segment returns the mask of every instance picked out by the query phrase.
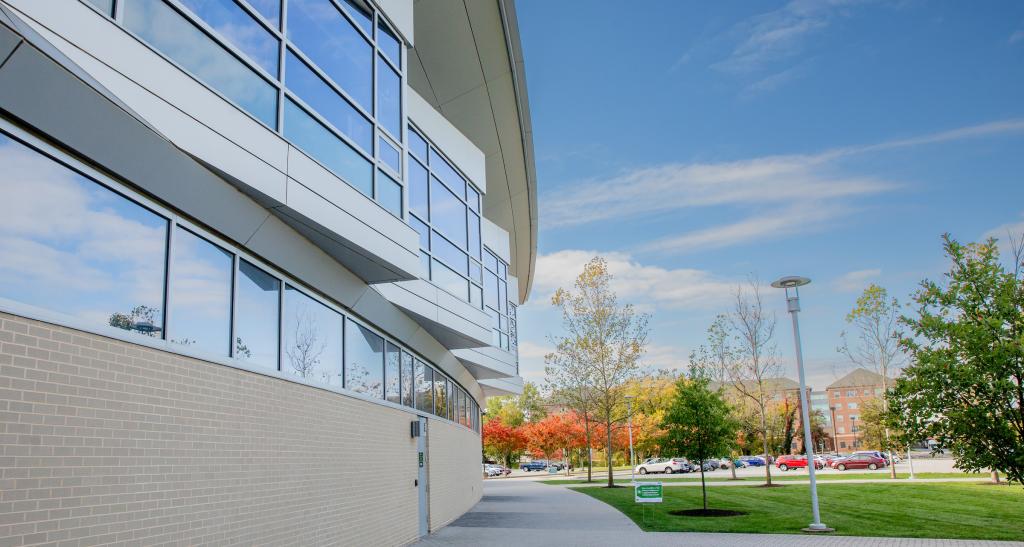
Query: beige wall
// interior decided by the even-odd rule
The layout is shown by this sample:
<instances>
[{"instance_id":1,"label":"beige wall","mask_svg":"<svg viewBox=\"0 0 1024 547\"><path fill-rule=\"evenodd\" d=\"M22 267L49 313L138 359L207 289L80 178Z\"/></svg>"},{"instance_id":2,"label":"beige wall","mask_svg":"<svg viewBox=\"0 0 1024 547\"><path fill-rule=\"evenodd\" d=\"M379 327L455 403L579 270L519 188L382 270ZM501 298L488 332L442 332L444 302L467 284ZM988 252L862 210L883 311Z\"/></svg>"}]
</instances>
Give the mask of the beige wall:
<instances>
[{"instance_id":1,"label":"beige wall","mask_svg":"<svg viewBox=\"0 0 1024 547\"><path fill-rule=\"evenodd\" d=\"M470 430L452 423L428 419L429 504L430 508L429 523L431 532L436 531L460 516L478 502L482 494L482 451L480 437Z\"/></svg>"},{"instance_id":2,"label":"beige wall","mask_svg":"<svg viewBox=\"0 0 1024 547\"><path fill-rule=\"evenodd\" d=\"M416 445L409 433L411 413L303 385L0 313L0 544L16 545L86 538L89 544L133 540L141 544L172 542L182 544L398 545L415 540L417 534ZM430 441L431 501L435 508L434 529L470 508L480 496L479 437L470 430L432 420Z\"/></svg>"}]
</instances>

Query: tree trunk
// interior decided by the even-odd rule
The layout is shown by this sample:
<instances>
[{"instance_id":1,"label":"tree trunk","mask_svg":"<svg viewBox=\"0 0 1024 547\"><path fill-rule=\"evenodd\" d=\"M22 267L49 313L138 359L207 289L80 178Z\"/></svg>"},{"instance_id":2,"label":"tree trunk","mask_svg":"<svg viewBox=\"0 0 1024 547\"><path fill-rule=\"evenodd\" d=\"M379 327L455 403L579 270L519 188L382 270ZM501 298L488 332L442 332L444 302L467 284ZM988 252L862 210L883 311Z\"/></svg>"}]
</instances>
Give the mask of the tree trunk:
<instances>
[{"instance_id":1,"label":"tree trunk","mask_svg":"<svg viewBox=\"0 0 1024 547\"><path fill-rule=\"evenodd\" d=\"M702 461L700 462L701 474L702 491L703 499L703 507L704 511L707 511L707 498L704 467L704 462Z\"/></svg>"},{"instance_id":2,"label":"tree trunk","mask_svg":"<svg viewBox=\"0 0 1024 547\"><path fill-rule=\"evenodd\" d=\"M732 480L737 480L736 467L735 463L736 459L730 456L729 467L731 471L731 476Z\"/></svg>"},{"instance_id":3,"label":"tree trunk","mask_svg":"<svg viewBox=\"0 0 1024 547\"><path fill-rule=\"evenodd\" d=\"M606 416L606 423L607 439L606 454L608 474L607 485L610 489L614 486L613 475L612 437L612 432L611 428L612 424L610 411Z\"/></svg>"},{"instance_id":4,"label":"tree trunk","mask_svg":"<svg viewBox=\"0 0 1024 547\"><path fill-rule=\"evenodd\" d=\"M999 472L995 470L993 470L991 474L991 479L993 484L1000 484L1000 481Z\"/></svg>"},{"instance_id":5,"label":"tree trunk","mask_svg":"<svg viewBox=\"0 0 1024 547\"><path fill-rule=\"evenodd\" d=\"M766 420L765 411L762 407L761 412L762 435L765 460L766 487L772 485L771 472L771 465L768 447L767 427Z\"/></svg>"},{"instance_id":6,"label":"tree trunk","mask_svg":"<svg viewBox=\"0 0 1024 547\"><path fill-rule=\"evenodd\" d=\"M592 445L591 431L589 423L589 414L584 412L586 442L587 464L587 483L592 482L592 467L593 463L592 456Z\"/></svg>"}]
</instances>

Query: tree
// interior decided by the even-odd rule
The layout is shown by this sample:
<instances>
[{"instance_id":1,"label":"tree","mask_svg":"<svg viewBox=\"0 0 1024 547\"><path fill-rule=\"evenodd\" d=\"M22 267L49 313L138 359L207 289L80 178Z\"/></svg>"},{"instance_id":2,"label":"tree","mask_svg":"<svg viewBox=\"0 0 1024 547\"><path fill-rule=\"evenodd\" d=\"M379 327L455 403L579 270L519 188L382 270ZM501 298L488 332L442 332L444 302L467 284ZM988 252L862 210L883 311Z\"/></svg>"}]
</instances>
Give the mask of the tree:
<instances>
[{"instance_id":1,"label":"tree","mask_svg":"<svg viewBox=\"0 0 1024 547\"><path fill-rule=\"evenodd\" d=\"M761 438L761 446L767 459L772 453L768 438L769 403L781 371L781 367L774 339L776 320L774 315L764 309L757 281L751 278L748 291L739 286L734 294L734 304L732 312L727 315L719 315L708 329L707 343L691 355L691 363L707 371L706 376L726 383L751 405L757 419L753 432ZM765 465L766 485L771 485L771 465Z\"/></svg>"},{"instance_id":2,"label":"tree","mask_svg":"<svg viewBox=\"0 0 1024 547\"><path fill-rule=\"evenodd\" d=\"M889 390L891 378L905 362L905 355L899 345L900 334L898 330L900 314L900 304L896 298L890 298L886 289L871 283L857 300L854 307L846 316L846 320L856 331L856 340L852 347L845 331L841 334L842 344L837 350L847 357L853 365L870 370L881 376L882 387L881 408L874 414L875 424L882 426L882 439L875 439L880 450L889 451L891 461L891 453L889 445L889 434L885 429L881 418L887 411L888 404L885 395ZM895 479L896 475L895 466L890 466L890 477Z\"/></svg>"},{"instance_id":3,"label":"tree","mask_svg":"<svg viewBox=\"0 0 1024 547\"><path fill-rule=\"evenodd\" d=\"M295 328L292 341L285 349L285 353L292 368L301 378L311 378L316 372L321 360L321 356L326 348L326 342L321 340L315 316L303 307L296 312L295 323ZM328 373L321 370L322 379L327 380Z\"/></svg>"},{"instance_id":4,"label":"tree","mask_svg":"<svg viewBox=\"0 0 1024 547\"><path fill-rule=\"evenodd\" d=\"M978 244L961 244L946 234L943 238L944 250L952 263L944 285L925 279L913 297L917 309L915 314L901 319L912 335L900 337L900 345L913 357L897 384L897 394L892 398L904 408L910 406L916 414L916 422L943 447L950 448L959 468L972 471L988 468L996 472L1002 471L1012 481L1024 482L1024 286L1022 282L1024 245L1012 239L1013 263L1009 270L1000 261L995 239Z\"/></svg>"},{"instance_id":5,"label":"tree","mask_svg":"<svg viewBox=\"0 0 1024 547\"><path fill-rule=\"evenodd\" d=\"M541 419L546 415L543 405L544 401L536 385L525 381L522 394L518 395L512 395L491 397L487 401L487 420L498 416L508 425L517 427L526 422L533 422Z\"/></svg>"},{"instance_id":6,"label":"tree","mask_svg":"<svg viewBox=\"0 0 1024 547\"><path fill-rule=\"evenodd\" d=\"M500 418L492 418L482 425L482 441L485 453L502 462L506 466L511 467L512 463L527 447L527 440L521 428L506 425Z\"/></svg>"},{"instance_id":7,"label":"tree","mask_svg":"<svg viewBox=\"0 0 1024 547\"><path fill-rule=\"evenodd\" d=\"M665 429L664 446L696 462L700 465L703 496L703 509L707 512L707 499L703 463L709 459L728 453L733 444L739 424L732 416L730 407L723 398L720 391L712 392L708 387L709 380L698 373L689 378L680 378L676 384L676 395L663 423Z\"/></svg>"},{"instance_id":8,"label":"tree","mask_svg":"<svg viewBox=\"0 0 1024 547\"><path fill-rule=\"evenodd\" d=\"M112 313L108 320L109 325L113 327L131 331L135 331L150 336L157 336L160 328L155 326L156 317L159 312L159 309L144 305L134 306L127 314L118 312Z\"/></svg>"},{"instance_id":9,"label":"tree","mask_svg":"<svg viewBox=\"0 0 1024 547\"><path fill-rule=\"evenodd\" d=\"M647 315L637 313L631 304L620 306L610 284L612 278L604 259L596 257L585 265L583 271L576 279L574 292L559 288L552 297L552 304L560 308L566 335L553 339L557 350L546 358L553 386L584 394L587 408L605 427L607 451L608 487L613 487L612 439L613 425L624 418L623 391L628 382L636 378L641 370L640 359L645 350L649 319Z\"/></svg>"}]
</instances>

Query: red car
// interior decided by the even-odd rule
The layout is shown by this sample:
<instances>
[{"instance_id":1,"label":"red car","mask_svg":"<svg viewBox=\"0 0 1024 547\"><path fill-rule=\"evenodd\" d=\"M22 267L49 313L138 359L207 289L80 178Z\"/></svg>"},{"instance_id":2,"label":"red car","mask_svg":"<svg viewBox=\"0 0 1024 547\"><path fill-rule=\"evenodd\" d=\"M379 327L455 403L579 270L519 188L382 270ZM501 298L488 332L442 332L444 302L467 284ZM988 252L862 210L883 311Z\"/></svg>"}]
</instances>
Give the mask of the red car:
<instances>
[{"instance_id":1,"label":"red car","mask_svg":"<svg viewBox=\"0 0 1024 547\"><path fill-rule=\"evenodd\" d=\"M840 471L844 471L847 469L864 469L875 470L886 466L885 460L876 456L865 454L855 454L850 457L839 459L832 463L832 467Z\"/></svg>"},{"instance_id":2,"label":"red car","mask_svg":"<svg viewBox=\"0 0 1024 547\"><path fill-rule=\"evenodd\" d=\"M776 460L776 465L780 471L786 471L789 469L794 469L805 468L808 466L807 457L798 455L790 455L786 456L779 456ZM815 463L815 469L823 469L824 465L819 459Z\"/></svg>"}]
</instances>

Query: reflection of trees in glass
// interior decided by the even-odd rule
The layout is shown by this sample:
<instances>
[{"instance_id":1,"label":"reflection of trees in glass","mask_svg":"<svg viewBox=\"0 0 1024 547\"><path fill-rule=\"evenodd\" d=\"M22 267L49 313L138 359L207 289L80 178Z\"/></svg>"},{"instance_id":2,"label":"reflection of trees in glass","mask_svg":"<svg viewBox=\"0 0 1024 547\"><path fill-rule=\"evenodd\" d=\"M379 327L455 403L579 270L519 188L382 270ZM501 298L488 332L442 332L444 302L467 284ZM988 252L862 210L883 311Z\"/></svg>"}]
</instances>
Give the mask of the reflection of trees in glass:
<instances>
[{"instance_id":1,"label":"reflection of trees in glass","mask_svg":"<svg viewBox=\"0 0 1024 547\"><path fill-rule=\"evenodd\" d=\"M117 312L113 313L108 320L110 326L130 331L135 331L155 338L162 329L156 324L156 320L159 310L150 306L142 305L134 307L128 314Z\"/></svg>"},{"instance_id":2,"label":"reflection of trees in glass","mask_svg":"<svg viewBox=\"0 0 1024 547\"><path fill-rule=\"evenodd\" d=\"M234 354L235 358L241 358L248 359L252 357L252 353L248 346L243 342L241 337L236 337L235 349Z\"/></svg>"},{"instance_id":3,"label":"reflection of trees in glass","mask_svg":"<svg viewBox=\"0 0 1024 547\"><path fill-rule=\"evenodd\" d=\"M286 354L292 367L297 374L304 379L312 379L316 373L323 354L326 348L326 343L320 339L319 332L315 316L306 309L296 310L294 324L295 324L292 342L286 349ZM320 380L327 383L330 379L328 372L320 370Z\"/></svg>"}]
</instances>

